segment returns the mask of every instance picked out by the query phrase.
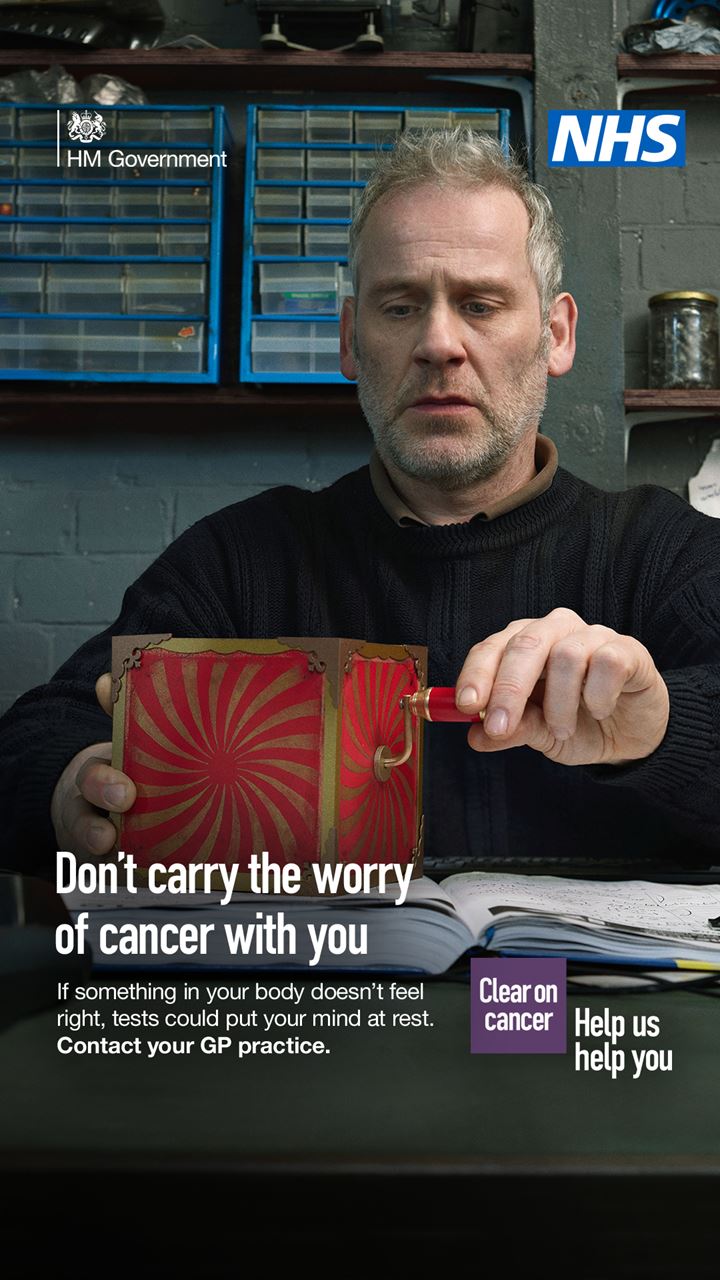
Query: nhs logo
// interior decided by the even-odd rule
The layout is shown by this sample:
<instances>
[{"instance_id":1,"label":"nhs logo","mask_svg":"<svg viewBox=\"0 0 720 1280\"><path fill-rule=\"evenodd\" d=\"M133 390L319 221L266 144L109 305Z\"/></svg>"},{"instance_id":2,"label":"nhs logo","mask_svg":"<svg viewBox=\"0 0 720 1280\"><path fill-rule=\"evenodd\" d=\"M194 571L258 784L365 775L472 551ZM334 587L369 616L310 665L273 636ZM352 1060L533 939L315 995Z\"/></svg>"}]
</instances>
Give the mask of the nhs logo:
<instances>
[{"instance_id":1,"label":"nhs logo","mask_svg":"<svg viewBox=\"0 0 720 1280\"><path fill-rule=\"evenodd\" d=\"M573 112L552 110L548 112L548 164L552 167L611 167L668 166L681 167L685 165L685 111L610 111L582 110Z\"/></svg>"}]
</instances>

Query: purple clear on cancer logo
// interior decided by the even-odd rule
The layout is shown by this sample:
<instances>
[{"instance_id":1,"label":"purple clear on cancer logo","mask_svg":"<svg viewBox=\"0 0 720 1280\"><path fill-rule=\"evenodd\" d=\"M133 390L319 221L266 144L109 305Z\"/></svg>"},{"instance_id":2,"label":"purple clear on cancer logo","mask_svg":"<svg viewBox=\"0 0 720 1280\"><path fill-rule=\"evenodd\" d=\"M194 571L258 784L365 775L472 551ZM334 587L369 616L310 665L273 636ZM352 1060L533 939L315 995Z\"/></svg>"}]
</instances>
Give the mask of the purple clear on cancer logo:
<instances>
[{"instance_id":1,"label":"purple clear on cancer logo","mask_svg":"<svg viewBox=\"0 0 720 1280\"><path fill-rule=\"evenodd\" d=\"M566 992L566 960L541 958L472 958L470 979L471 1053L538 1053L561 1054L566 1052L567 1041Z\"/></svg>"}]
</instances>

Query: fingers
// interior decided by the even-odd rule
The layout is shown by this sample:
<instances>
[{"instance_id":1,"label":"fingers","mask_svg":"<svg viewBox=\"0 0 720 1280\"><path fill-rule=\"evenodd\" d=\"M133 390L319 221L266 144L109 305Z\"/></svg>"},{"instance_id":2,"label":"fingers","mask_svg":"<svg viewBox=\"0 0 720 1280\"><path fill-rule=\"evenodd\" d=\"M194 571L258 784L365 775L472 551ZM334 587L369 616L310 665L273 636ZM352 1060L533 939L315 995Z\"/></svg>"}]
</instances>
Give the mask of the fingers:
<instances>
[{"instance_id":1,"label":"fingers","mask_svg":"<svg viewBox=\"0 0 720 1280\"><path fill-rule=\"evenodd\" d=\"M585 631L563 639L551 649L543 676L527 700L519 720L502 734L488 729L488 717L483 726L473 727L469 735L469 742L476 750L491 751L526 745L553 759L561 758L564 744L577 733L580 713L587 712L594 721L609 720L615 711L618 700L625 689L634 664L633 647L638 643L628 637L621 637L605 628L587 627ZM603 735L599 725L590 735L598 750L602 749ZM613 635L613 642L605 641L608 634ZM586 739L590 730L585 726Z\"/></svg>"},{"instance_id":2,"label":"fingers","mask_svg":"<svg viewBox=\"0 0 720 1280\"><path fill-rule=\"evenodd\" d=\"M136 789L130 778L111 766L111 743L100 743L84 749L69 762L55 785L51 802L51 819L56 835L58 849L69 849L77 855L101 857L110 853L115 846L117 835L116 828L106 813L122 813L130 809L136 799ZM108 715L112 716L112 676L104 672L96 681L95 690L99 704Z\"/></svg>"},{"instance_id":3,"label":"fingers","mask_svg":"<svg viewBox=\"0 0 720 1280\"><path fill-rule=\"evenodd\" d=\"M66 787L61 807L60 822L67 837L65 843L79 856L89 855L99 857L109 854L115 845L117 833L114 823L100 811L123 812L130 808L136 797L135 787L129 778L111 767L111 743L92 748L92 754L82 753L70 785ZM112 717L112 676L105 672L97 680L95 690L100 707Z\"/></svg>"},{"instance_id":4,"label":"fingers","mask_svg":"<svg viewBox=\"0 0 720 1280\"><path fill-rule=\"evenodd\" d=\"M483 727L469 732L470 745L482 751L526 745L555 759L575 762L647 754L661 740L667 725L666 689L649 652L639 641L600 625L588 625L572 610L557 609L542 619L519 619L473 648L469 653L458 680L456 700L462 709L486 708ZM648 694L639 700L628 701L627 694Z\"/></svg>"},{"instance_id":5,"label":"fingers","mask_svg":"<svg viewBox=\"0 0 720 1280\"><path fill-rule=\"evenodd\" d=\"M583 704L596 720L610 717L625 686L630 663L624 642L630 638L622 637L602 626L588 626L557 641L550 651L546 665L543 709L547 725L557 740L566 740L576 732L579 711Z\"/></svg>"},{"instance_id":6,"label":"fingers","mask_svg":"<svg viewBox=\"0 0 720 1280\"><path fill-rule=\"evenodd\" d=\"M98 679L95 686L95 690L98 701L102 709L111 717L113 712L112 695L112 677L110 673L104 673Z\"/></svg>"},{"instance_id":7,"label":"fingers","mask_svg":"<svg viewBox=\"0 0 720 1280\"><path fill-rule=\"evenodd\" d=\"M558 608L544 618L517 621L471 649L458 682L458 706L472 706L463 696L469 684L480 707L486 706L485 722L469 730L468 741L474 749L485 753L524 745L564 764L616 763L647 756L660 744L666 732L669 715L668 690L647 649L636 639L599 625L588 625L574 612Z\"/></svg>"},{"instance_id":8,"label":"fingers","mask_svg":"<svg viewBox=\"0 0 720 1280\"><path fill-rule=\"evenodd\" d=\"M524 619L515 621L502 631L492 635L471 649L458 678L456 699L458 708L465 711L487 708L499 665L510 638L528 626L534 620Z\"/></svg>"},{"instance_id":9,"label":"fingers","mask_svg":"<svg viewBox=\"0 0 720 1280\"><path fill-rule=\"evenodd\" d=\"M562 759L565 742L554 735L546 723L542 707L529 701L517 727L512 734L489 736L483 723L473 724L468 732L468 743L474 750L484 753L497 752L520 746L528 746L554 760Z\"/></svg>"},{"instance_id":10,"label":"fingers","mask_svg":"<svg viewBox=\"0 0 720 1280\"><path fill-rule=\"evenodd\" d=\"M104 856L114 848L117 834L114 824L106 816L107 812L120 813L130 808L136 799L136 790L130 778L110 765L111 743L101 743L85 749L76 755L63 772L54 790L51 805L51 817L56 834L58 849L68 849L80 856Z\"/></svg>"},{"instance_id":11,"label":"fingers","mask_svg":"<svg viewBox=\"0 0 720 1280\"><path fill-rule=\"evenodd\" d=\"M558 642L578 631L587 632L588 628L581 618L571 610L556 609L544 618L515 621L471 650L458 681L458 706L465 710L475 705L486 707L485 730L491 736L509 738L516 732L528 701L539 680L547 675L546 667L550 653ZM465 691L468 686L475 691L477 702L473 704L466 698Z\"/></svg>"},{"instance_id":12,"label":"fingers","mask_svg":"<svg viewBox=\"0 0 720 1280\"><path fill-rule=\"evenodd\" d=\"M79 769L75 781L80 795L93 806L113 812L124 812L131 807L136 798L136 789L130 777L115 769L102 757L94 756L86 760Z\"/></svg>"},{"instance_id":13,"label":"fingers","mask_svg":"<svg viewBox=\"0 0 720 1280\"><path fill-rule=\"evenodd\" d=\"M80 796L68 797L63 807L63 822L68 838L65 845L79 856L89 855L99 857L110 853L116 841L117 832L113 823L99 813L97 809Z\"/></svg>"},{"instance_id":14,"label":"fingers","mask_svg":"<svg viewBox=\"0 0 720 1280\"><path fill-rule=\"evenodd\" d=\"M639 693L651 687L657 680L658 674L651 656L645 647L631 637L615 635L594 652L590 661L583 695L583 699L591 715L597 719L607 718L613 711L620 692Z\"/></svg>"}]
</instances>

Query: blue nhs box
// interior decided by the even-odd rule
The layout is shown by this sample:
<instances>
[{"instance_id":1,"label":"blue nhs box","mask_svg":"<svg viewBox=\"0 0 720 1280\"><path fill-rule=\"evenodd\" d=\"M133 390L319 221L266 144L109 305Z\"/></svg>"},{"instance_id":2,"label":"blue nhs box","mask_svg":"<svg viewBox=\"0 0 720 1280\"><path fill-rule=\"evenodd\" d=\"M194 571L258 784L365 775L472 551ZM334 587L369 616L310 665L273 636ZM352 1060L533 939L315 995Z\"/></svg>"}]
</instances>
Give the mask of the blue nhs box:
<instances>
[{"instance_id":1,"label":"blue nhs box","mask_svg":"<svg viewBox=\"0 0 720 1280\"><path fill-rule=\"evenodd\" d=\"M680 110L650 111L610 111L592 110L570 111L550 110L548 114L548 166L553 167L655 167L666 166L683 167L685 163L685 112Z\"/></svg>"}]
</instances>

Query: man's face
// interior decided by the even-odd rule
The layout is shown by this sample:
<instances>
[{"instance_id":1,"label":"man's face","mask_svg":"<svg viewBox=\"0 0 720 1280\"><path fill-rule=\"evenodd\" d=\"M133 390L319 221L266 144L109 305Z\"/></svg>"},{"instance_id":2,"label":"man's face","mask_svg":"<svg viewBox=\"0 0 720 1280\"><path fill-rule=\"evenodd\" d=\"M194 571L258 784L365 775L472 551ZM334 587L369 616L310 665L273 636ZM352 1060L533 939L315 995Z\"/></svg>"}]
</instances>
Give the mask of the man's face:
<instances>
[{"instance_id":1,"label":"man's face","mask_svg":"<svg viewBox=\"0 0 720 1280\"><path fill-rule=\"evenodd\" d=\"M358 295L354 315L348 302L343 317L343 373L357 379L359 399L382 458L407 474L452 492L496 474L523 437L537 428L546 399L550 333L542 323L538 292L525 255L529 218L519 197L503 188L471 189L424 184L384 196L370 213L361 234Z\"/></svg>"}]
</instances>

